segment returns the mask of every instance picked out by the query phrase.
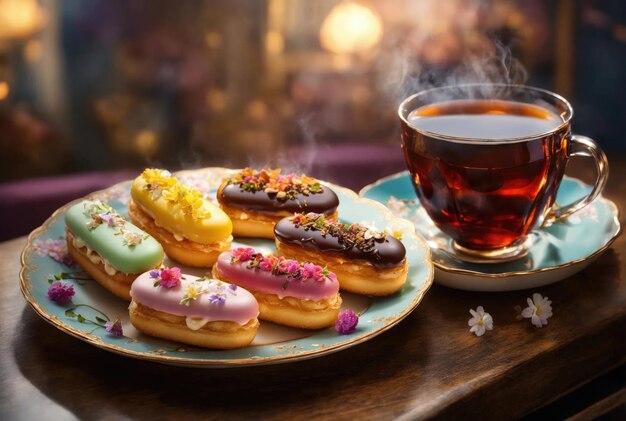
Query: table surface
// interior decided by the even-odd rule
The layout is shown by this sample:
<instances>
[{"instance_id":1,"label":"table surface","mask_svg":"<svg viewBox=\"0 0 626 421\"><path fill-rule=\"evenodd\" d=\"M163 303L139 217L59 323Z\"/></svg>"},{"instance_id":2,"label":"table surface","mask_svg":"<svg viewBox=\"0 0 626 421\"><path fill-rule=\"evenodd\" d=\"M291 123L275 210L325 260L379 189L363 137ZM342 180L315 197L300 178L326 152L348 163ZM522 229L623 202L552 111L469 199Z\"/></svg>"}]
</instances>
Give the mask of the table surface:
<instances>
[{"instance_id":1,"label":"table surface","mask_svg":"<svg viewBox=\"0 0 626 421\"><path fill-rule=\"evenodd\" d=\"M598 260L582 272L562 282L533 291L502 293L471 293L433 286L417 309L395 328L361 345L317 359L280 365L229 369L206 369L174 367L126 358L92 347L50 326L36 315L21 297L18 286L19 257L26 237L0 243L0 354L0 419L35 419L45 414L47 419L79 417L93 419L154 418L177 419L183 417L296 419L318 417L347 418L413 418L479 415L483 418L522 417L626 361L625 239L622 234ZM547 327L536 329L527 321L516 321L515 305L523 305L532 292L539 292L553 300L554 315ZM478 338L468 332L468 309L483 305L495 318L495 329ZM624 160L611 160L612 172L605 195L624 209L626 202L623 182L625 171Z\"/></svg>"}]
</instances>

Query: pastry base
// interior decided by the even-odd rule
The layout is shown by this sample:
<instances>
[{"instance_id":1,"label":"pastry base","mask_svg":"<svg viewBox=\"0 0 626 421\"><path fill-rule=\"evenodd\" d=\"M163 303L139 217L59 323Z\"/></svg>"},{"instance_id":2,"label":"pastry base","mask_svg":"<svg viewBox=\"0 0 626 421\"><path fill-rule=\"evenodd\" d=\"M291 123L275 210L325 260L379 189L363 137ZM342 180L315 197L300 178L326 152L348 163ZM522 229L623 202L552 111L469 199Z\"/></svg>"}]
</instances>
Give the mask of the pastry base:
<instances>
[{"instance_id":1,"label":"pastry base","mask_svg":"<svg viewBox=\"0 0 626 421\"><path fill-rule=\"evenodd\" d=\"M281 299L277 295L264 293L245 287L247 290L253 294L259 305L259 318L279 324L287 326L305 329L320 329L335 325L342 303L342 300L339 294L329 298L319 301L303 300L292 297L285 297ZM237 284L221 274L216 266L214 266L212 272L213 277L232 284Z\"/></svg>"},{"instance_id":2,"label":"pastry base","mask_svg":"<svg viewBox=\"0 0 626 421\"><path fill-rule=\"evenodd\" d=\"M233 223L233 235L239 237L263 238L274 239L274 226L279 220L286 216L292 215L287 212L280 212L271 215L253 211L246 211L239 209L230 207L220 204L221 209L227 214Z\"/></svg>"},{"instance_id":3,"label":"pastry base","mask_svg":"<svg viewBox=\"0 0 626 421\"><path fill-rule=\"evenodd\" d=\"M248 346L255 337L259 324L257 319L250 320L246 325L242 326L230 321L221 321L209 322L198 330L192 330L187 327L185 317L162 312L143 305L133 300L129 306L129 312L130 320L134 327L145 334L186 344L215 349L230 349Z\"/></svg>"},{"instance_id":4,"label":"pastry base","mask_svg":"<svg viewBox=\"0 0 626 421\"><path fill-rule=\"evenodd\" d=\"M156 225L153 218L144 211L131 198L128 207L128 212L131 222L154 237L162 246L168 257L181 263L189 266L198 267L211 267L215 262L220 253L229 249L232 241L232 236L228 240L217 243L202 244L185 239L178 242L170 232Z\"/></svg>"},{"instance_id":5,"label":"pastry base","mask_svg":"<svg viewBox=\"0 0 626 421\"><path fill-rule=\"evenodd\" d=\"M66 226L66 235L68 251L75 261L97 282L103 287L118 297L126 301L131 301L130 290L132 283L139 274L127 274L119 272L112 276L107 273L102 262L95 264L88 257L86 247L77 248L73 244L72 238L74 237L73 233Z\"/></svg>"},{"instance_id":6,"label":"pastry base","mask_svg":"<svg viewBox=\"0 0 626 421\"><path fill-rule=\"evenodd\" d=\"M314 263L323 267L327 266L330 271L335 273L342 289L355 293L365 295L383 296L390 295L401 289L406 280L408 272L408 264L405 259L401 265L388 269L376 269L371 263L354 260L347 260L333 255L316 252L282 243L277 238L276 243L277 255L290 259Z\"/></svg>"}]
</instances>

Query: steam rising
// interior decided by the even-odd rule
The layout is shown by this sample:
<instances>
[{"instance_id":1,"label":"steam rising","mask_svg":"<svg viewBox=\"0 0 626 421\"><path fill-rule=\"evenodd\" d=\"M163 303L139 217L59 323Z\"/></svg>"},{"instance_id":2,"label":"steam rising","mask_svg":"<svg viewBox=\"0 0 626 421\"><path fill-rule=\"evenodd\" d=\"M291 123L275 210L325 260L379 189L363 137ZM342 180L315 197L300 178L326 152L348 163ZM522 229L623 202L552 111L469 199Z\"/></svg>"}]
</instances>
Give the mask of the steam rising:
<instances>
[{"instance_id":1,"label":"steam rising","mask_svg":"<svg viewBox=\"0 0 626 421\"><path fill-rule=\"evenodd\" d=\"M380 62L385 64L379 75L379 89L388 94L389 99L397 106L401 101L409 96L422 91L438 87L472 84L496 84L517 85L524 84L529 76L520 61L513 57L511 50L500 42L496 40L493 45L493 49L486 52L466 56L454 66L436 67L428 67L424 65L405 49L390 52L381 57ZM439 98L443 101L451 98ZM488 91L482 93L488 96ZM494 87L486 89L498 89Z\"/></svg>"},{"instance_id":2,"label":"steam rising","mask_svg":"<svg viewBox=\"0 0 626 421\"><path fill-rule=\"evenodd\" d=\"M463 1L418 0L414 2L404 2L407 14L411 14L413 21L410 28L405 27L395 30L393 20L384 20L384 32L381 44L376 51L362 57L346 55L342 58L357 59L369 64L369 70L373 74L371 90L375 93L375 107L380 107L382 115L395 117L395 111L402 100L418 92L437 87L473 84L490 84L479 94L484 96L501 95L502 85L518 85L526 83L528 75L520 61L515 58L509 46L514 45L509 38L507 45L490 35L493 28L486 25L493 13L507 14L501 10L494 13L495 5L487 0L479 0L470 4ZM268 151L248 157L249 165L259 167L270 165L282 167L284 171L310 172L314 168L320 149L320 134L324 132L323 119L316 118L319 111L309 110L294 118L301 152L295 157L288 152ZM442 101L453 99L449 97L436 98ZM394 138L393 133L389 133L389 138Z\"/></svg>"}]
</instances>

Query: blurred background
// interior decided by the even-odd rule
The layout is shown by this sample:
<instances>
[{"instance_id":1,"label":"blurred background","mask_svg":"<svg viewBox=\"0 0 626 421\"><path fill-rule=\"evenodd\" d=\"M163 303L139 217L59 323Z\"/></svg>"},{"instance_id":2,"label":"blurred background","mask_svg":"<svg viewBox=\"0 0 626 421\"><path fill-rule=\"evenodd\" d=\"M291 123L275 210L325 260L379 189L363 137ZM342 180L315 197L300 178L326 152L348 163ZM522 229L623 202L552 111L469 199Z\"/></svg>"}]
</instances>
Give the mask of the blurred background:
<instances>
[{"instance_id":1,"label":"blurred background","mask_svg":"<svg viewBox=\"0 0 626 421\"><path fill-rule=\"evenodd\" d=\"M574 130L593 137L611 154L626 152L626 49L625 2L621 0L398 0L394 1L278 0L187 1L147 0L0 0L0 182L83 171L139 168L154 164L172 169L210 165L231 166L293 163L293 155L303 170L332 157L357 145L374 154L383 145L399 145L397 106L403 97L425 87L452 82L490 81L524 82L561 93L572 101L576 111Z\"/></svg>"}]
</instances>

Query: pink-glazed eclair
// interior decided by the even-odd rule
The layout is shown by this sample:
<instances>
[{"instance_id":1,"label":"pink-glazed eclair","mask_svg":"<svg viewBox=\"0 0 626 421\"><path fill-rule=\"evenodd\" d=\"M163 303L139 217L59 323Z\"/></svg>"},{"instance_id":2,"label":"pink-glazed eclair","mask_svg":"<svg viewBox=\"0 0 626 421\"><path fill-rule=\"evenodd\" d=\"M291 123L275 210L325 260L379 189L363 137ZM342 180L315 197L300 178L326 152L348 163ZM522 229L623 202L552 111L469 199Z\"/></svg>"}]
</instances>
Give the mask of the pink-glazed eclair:
<instances>
[{"instance_id":1,"label":"pink-glazed eclair","mask_svg":"<svg viewBox=\"0 0 626 421\"><path fill-rule=\"evenodd\" d=\"M310 263L301 263L297 261L260 253L251 248L237 248L220 254L213 268L214 277L247 289L254 295L259 304L259 318L288 326L309 329L318 329L331 326L335 323L341 306L342 300L339 294L339 284L335 275L326 268Z\"/></svg>"},{"instance_id":2,"label":"pink-glazed eclair","mask_svg":"<svg viewBox=\"0 0 626 421\"><path fill-rule=\"evenodd\" d=\"M143 273L133 282L130 293L132 300L129 308L130 322L139 330L149 335L193 345L209 348L222 349L239 348L249 345L255 337L259 324L258 320L259 306L253 295L243 288L217 280L181 274L180 268L162 268Z\"/></svg>"}]
</instances>

